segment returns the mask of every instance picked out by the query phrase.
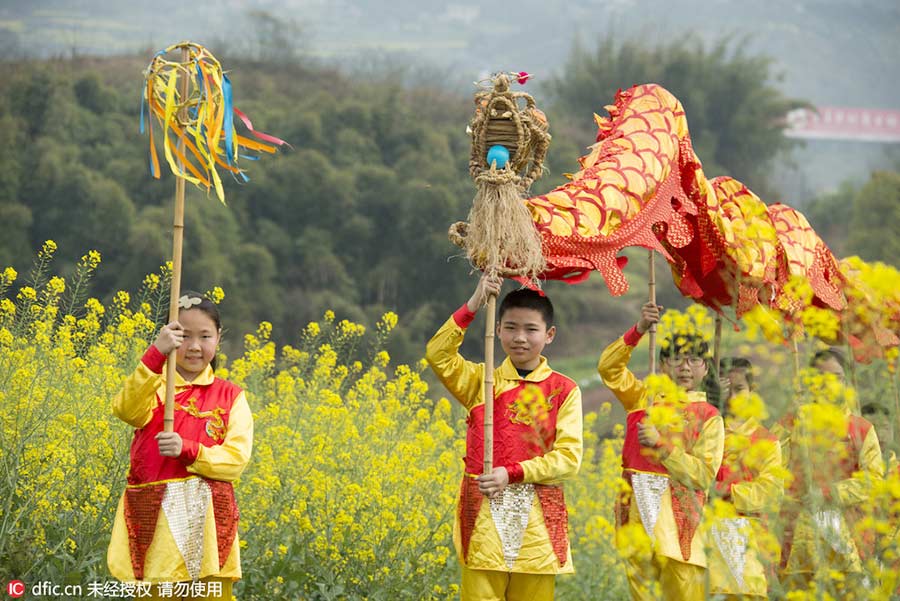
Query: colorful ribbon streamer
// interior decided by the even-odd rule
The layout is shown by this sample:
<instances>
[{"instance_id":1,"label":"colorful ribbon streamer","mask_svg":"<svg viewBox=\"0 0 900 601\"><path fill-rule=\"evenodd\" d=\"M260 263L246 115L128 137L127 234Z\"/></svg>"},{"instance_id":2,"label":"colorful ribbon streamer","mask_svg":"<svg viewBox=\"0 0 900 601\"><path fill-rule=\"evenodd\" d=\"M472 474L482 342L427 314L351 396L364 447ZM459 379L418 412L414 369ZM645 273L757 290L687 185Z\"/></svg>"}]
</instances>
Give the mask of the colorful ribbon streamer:
<instances>
[{"instance_id":1,"label":"colorful ribbon streamer","mask_svg":"<svg viewBox=\"0 0 900 601\"><path fill-rule=\"evenodd\" d=\"M244 181L249 180L237 163L240 157L256 160L253 155L240 154L241 149L272 154L280 146L289 145L279 138L255 131L249 119L234 106L232 85L217 59L205 47L189 42L182 42L158 52L153 58L145 73L144 93L141 105L141 133L145 127L145 108L150 119L155 117L162 131L163 152L173 174L209 191L214 188L219 201L225 203L224 191L217 167L224 169ZM160 165L152 124L148 127L150 140L150 171L154 178L160 178ZM260 141L249 139L238 134L233 121L236 113L252 135ZM169 53L187 50L188 60L166 60ZM181 78L187 78L187 94L180 93ZM184 152L179 149L182 141Z\"/></svg>"}]
</instances>

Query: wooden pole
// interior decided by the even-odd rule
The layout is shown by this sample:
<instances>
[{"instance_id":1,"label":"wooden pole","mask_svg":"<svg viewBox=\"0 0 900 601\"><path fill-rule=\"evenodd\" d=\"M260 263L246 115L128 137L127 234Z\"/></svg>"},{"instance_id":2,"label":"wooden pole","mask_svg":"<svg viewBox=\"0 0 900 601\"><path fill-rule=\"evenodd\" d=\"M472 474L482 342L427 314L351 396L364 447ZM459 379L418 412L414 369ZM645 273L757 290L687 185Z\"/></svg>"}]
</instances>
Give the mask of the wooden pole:
<instances>
[{"instance_id":1,"label":"wooden pole","mask_svg":"<svg viewBox=\"0 0 900 601\"><path fill-rule=\"evenodd\" d=\"M180 296L184 216L185 181L183 177L176 177L176 188L173 227L173 247L172 264L173 268L170 292L169 317L169 323L177 320L179 312L178 301ZM176 349L168 354L166 365L166 394L164 410L164 432L172 432L174 427L174 406L176 367ZM179 85L179 101L182 105L178 113L179 120L183 123L187 118L186 98L188 89L189 77L186 73L181 73ZM181 50L181 63L186 65L190 58L189 49L185 46ZM184 156L185 145L183 135L178 141L179 156ZM183 173L185 168L183 163L179 157L178 162L179 170Z\"/></svg>"},{"instance_id":2,"label":"wooden pole","mask_svg":"<svg viewBox=\"0 0 900 601\"><path fill-rule=\"evenodd\" d=\"M656 305L655 259L655 251L649 250L649 266L648 283L649 299L650 303ZM656 324L651 324L649 330L649 370L650 374L655 374L657 370L656 361L656 333L657 331Z\"/></svg>"},{"instance_id":3,"label":"wooden pole","mask_svg":"<svg viewBox=\"0 0 900 601\"><path fill-rule=\"evenodd\" d=\"M721 358L720 349L721 345L722 325L723 320L721 314L717 313L715 321L714 350L714 357L713 357L715 369L715 375L717 378L721 377Z\"/></svg>"},{"instance_id":4,"label":"wooden pole","mask_svg":"<svg viewBox=\"0 0 900 601\"><path fill-rule=\"evenodd\" d=\"M485 340L484 385L484 452L483 473L487 475L491 474L493 469L493 413L494 405L493 401L494 389L494 349L495 327L496 295L490 295L487 300L486 311Z\"/></svg>"},{"instance_id":5,"label":"wooden pole","mask_svg":"<svg viewBox=\"0 0 900 601\"><path fill-rule=\"evenodd\" d=\"M858 390L858 386L856 368L856 360L850 340L849 324L846 316L849 311L844 311L841 315L842 332L845 344L845 350L847 362L850 372L850 378L851 384L854 390Z\"/></svg>"}]
</instances>

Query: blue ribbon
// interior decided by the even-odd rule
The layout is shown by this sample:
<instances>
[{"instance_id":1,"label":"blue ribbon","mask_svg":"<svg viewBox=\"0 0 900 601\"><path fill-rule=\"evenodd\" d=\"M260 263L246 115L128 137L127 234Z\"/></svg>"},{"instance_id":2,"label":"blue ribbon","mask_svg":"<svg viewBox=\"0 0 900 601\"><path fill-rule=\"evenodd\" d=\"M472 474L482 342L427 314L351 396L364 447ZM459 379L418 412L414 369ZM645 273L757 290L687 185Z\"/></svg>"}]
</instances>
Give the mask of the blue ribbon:
<instances>
[{"instance_id":1,"label":"blue ribbon","mask_svg":"<svg viewBox=\"0 0 900 601\"><path fill-rule=\"evenodd\" d=\"M223 74L222 90L224 102L224 114L225 146L227 163L231 166L234 166L233 158L234 154L234 133L232 88L230 80L227 75Z\"/></svg>"},{"instance_id":2,"label":"blue ribbon","mask_svg":"<svg viewBox=\"0 0 900 601\"><path fill-rule=\"evenodd\" d=\"M140 133L143 135L145 132L145 109L147 102L145 94L146 94L146 84L145 86L145 91L141 97L140 125ZM152 156L148 152L149 160L149 164L151 175L155 177L157 176L157 174L152 161Z\"/></svg>"}]
</instances>

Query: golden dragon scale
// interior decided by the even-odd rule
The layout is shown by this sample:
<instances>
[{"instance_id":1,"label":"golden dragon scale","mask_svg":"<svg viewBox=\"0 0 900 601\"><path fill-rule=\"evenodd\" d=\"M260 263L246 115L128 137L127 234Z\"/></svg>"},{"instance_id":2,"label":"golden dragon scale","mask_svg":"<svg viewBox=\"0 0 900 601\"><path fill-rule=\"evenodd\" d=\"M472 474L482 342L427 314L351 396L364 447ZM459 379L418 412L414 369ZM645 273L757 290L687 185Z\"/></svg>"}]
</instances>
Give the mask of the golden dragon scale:
<instances>
[{"instance_id":1,"label":"golden dragon scale","mask_svg":"<svg viewBox=\"0 0 900 601\"><path fill-rule=\"evenodd\" d=\"M783 205L768 206L741 183L727 176L708 180L692 147L683 106L672 94L656 84L643 84L618 93L607 118L595 116L599 130L596 144L579 160L581 168L569 181L548 193L525 200L542 240L542 249L548 266L542 277L577 283L587 278L591 271L600 271L612 295L622 295L629 287L622 270L626 259L618 254L626 246L639 246L659 251L668 261L681 293L717 310L731 305L740 315L759 302L786 308L787 302L781 298L784 285L793 274L808 279L818 302L838 311L846 304L840 290L843 279L836 260L800 213Z\"/></svg>"}]
</instances>

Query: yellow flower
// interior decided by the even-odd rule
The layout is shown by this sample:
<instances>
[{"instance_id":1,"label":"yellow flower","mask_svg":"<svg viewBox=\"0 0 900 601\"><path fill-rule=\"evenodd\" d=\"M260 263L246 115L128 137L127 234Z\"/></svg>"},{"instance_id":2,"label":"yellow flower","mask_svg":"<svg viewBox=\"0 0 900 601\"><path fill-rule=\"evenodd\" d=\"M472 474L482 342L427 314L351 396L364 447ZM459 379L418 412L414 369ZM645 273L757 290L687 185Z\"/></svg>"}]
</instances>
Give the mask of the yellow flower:
<instances>
[{"instance_id":1,"label":"yellow flower","mask_svg":"<svg viewBox=\"0 0 900 601\"><path fill-rule=\"evenodd\" d=\"M5 286L10 284L15 281L18 275L17 271L11 267L6 267L0 276L0 284Z\"/></svg>"},{"instance_id":2,"label":"yellow flower","mask_svg":"<svg viewBox=\"0 0 900 601\"><path fill-rule=\"evenodd\" d=\"M396 313L390 311L383 314L378 329L383 331L384 333L388 333L393 330L396 326L398 322L398 317Z\"/></svg>"},{"instance_id":3,"label":"yellow flower","mask_svg":"<svg viewBox=\"0 0 900 601\"><path fill-rule=\"evenodd\" d=\"M711 339L711 328L713 320L706 308L700 305L691 305L685 312L674 310L667 310L661 316L658 330L661 348L668 348L669 344L674 341L678 347L686 345L689 338L698 338L703 341L709 343Z\"/></svg>"},{"instance_id":4,"label":"yellow flower","mask_svg":"<svg viewBox=\"0 0 900 601\"><path fill-rule=\"evenodd\" d=\"M123 310L130 302L130 295L125 291L121 290L116 292L113 298L113 304L119 308L119 310Z\"/></svg>"},{"instance_id":5,"label":"yellow flower","mask_svg":"<svg viewBox=\"0 0 900 601\"><path fill-rule=\"evenodd\" d=\"M99 252L95 250L91 250L85 255L81 256L80 264L89 270L94 270L98 267L101 262L101 256Z\"/></svg>"},{"instance_id":6,"label":"yellow flower","mask_svg":"<svg viewBox=\"0 0 900 601\"><path fill-rule=\"evenodd\" d=\"M223 289L218 286L214 286L211 291L207 291L206 296L208 298L215 304L219 304L225 298L225 294Z\"/></svg>"},{"instance_id":7,"label":"yellow flower","mask_svg":"<svg viewBox=\"0 0 900 601\"><path fill-rule=\"evenodd\" d=\"M271 336L272 330L272 325L269 321L264 321L259 324L257 331L257 337L261 340L269 340Z\"/></svg>"},{"instance_id":8,"label":"yellow flower","mask_svg":"<svg viewBox=\"0 0 900 601\"><path fill-rule=\"evenodd\" d=\"M765 404L761 397L756 392L742 392L734 396L728 401L730 413L742 421L753 418L761 422L768 418L769 414Z\"/></svg>"},{"instance_id":9,"label":"yellow flower","mask_svg":"<svg viewBox=\"0 0 900 601\"><path fill-rule=\"evenodd\" d=\"M38 255L40 259L47 260L51 258L57 249L56 243L52 240L46 240L43 245Z\"/></svg>"},{"instance_id":10,"label":"yellow flower","mask_svg":"<svg viewBox=\"0 0 900 601\"><path fill-rule=\"evenodd\" d=\"M149 292L155 291L158 287L160 283L160 277L156 274L148 274L143 281L143 285L147 290Z\"/></svg>"}]
</instances>

